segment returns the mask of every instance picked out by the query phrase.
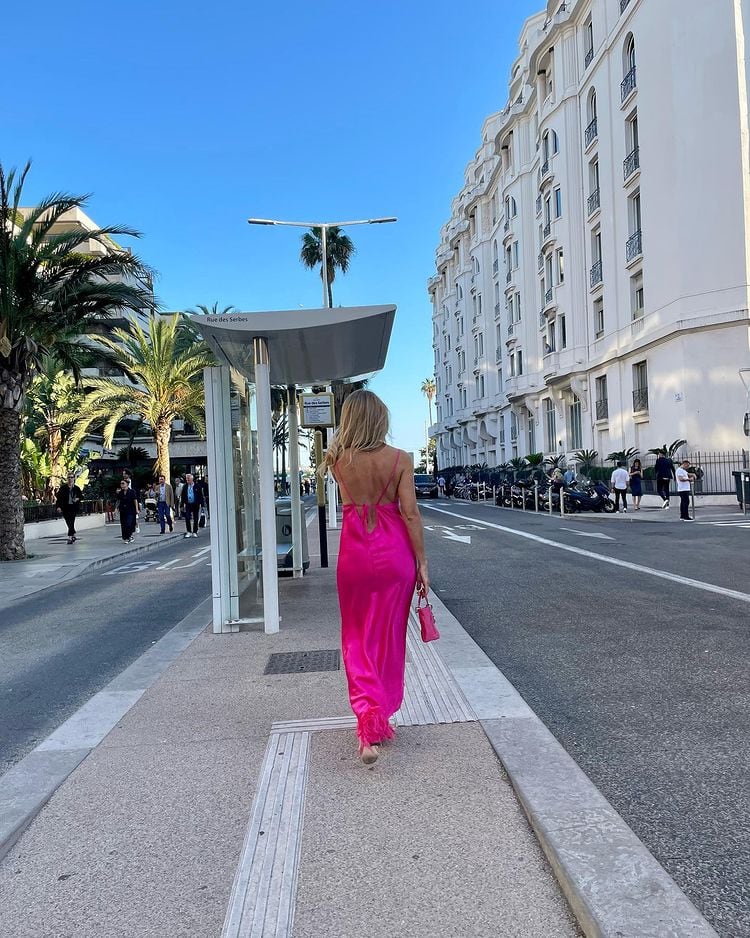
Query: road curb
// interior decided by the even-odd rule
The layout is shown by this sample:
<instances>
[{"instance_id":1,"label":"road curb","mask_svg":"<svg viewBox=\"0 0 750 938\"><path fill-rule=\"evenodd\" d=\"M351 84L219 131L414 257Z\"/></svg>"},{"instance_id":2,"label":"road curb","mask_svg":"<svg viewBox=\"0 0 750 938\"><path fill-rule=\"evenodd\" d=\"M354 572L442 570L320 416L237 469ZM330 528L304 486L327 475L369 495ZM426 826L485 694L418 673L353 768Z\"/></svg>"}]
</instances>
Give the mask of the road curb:
<instances>
[{"instance_id":1,"label":"road curb","mask_svg":"<svg viewBox=\"0 0 750 938\"><path fill-rule=\"evenodd\" d=\"M0 778L0 862L60 786L191 643L210 623L212 598L208 597L149 649L94 696L31 752ZM152 545L137 547L138 553Z\"/></svg>"},{"instance_id":2,"label":"road curb","mask_svg":"<svg viewBox=\"0 0 750 938\"><path fill-rule=\"evenodd\" d=\"M442 637L435 647L468 700L506 772L562 890L587 938L718 938L717 933L515 689L439 599L431 593L431 600Z\"/></svg>"}]
</instances>

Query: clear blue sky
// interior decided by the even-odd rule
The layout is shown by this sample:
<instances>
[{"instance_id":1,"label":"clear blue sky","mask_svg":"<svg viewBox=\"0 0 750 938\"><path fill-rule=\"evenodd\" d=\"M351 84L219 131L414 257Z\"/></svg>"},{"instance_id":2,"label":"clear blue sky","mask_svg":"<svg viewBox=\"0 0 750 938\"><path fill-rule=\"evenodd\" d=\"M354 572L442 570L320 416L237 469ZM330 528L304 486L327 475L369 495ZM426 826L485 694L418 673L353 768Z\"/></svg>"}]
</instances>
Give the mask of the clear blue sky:
<instances>
[{"instance_id":1,"label":"clear blue sky","mask_svg":"<svg viewBox=\"0 0 750 938\"><path fill-rule=\"evenodd\" d=\"M358 250L348 275L334 283L334 304L397 303L398 314L386 369L372 384L392 409L394 444L413 451L422 445L427 410L419 384L432 373L431 311L426 292L440 227L463 180L463 170L479 144L482 119L505 104L508 75L522 21L542 7L542 0L479 0L463 4L441 0L403 0L364 4L340 1L259 3L131 0L126 6L84 2L76 4L14 4L3 20L17 58L13 91L5 97L0 158L7 167L35 160L26 194L28 203L53 190L94 193L88 211L99 224L126 223L144 232L137 250L160 274L156 290L168 310L218 302L247 310L320 306L320 278L298 264L300 231L248 227L248 216L334 219L397 215L399 224L349 230Z\"/></svg>"}]
</instances>

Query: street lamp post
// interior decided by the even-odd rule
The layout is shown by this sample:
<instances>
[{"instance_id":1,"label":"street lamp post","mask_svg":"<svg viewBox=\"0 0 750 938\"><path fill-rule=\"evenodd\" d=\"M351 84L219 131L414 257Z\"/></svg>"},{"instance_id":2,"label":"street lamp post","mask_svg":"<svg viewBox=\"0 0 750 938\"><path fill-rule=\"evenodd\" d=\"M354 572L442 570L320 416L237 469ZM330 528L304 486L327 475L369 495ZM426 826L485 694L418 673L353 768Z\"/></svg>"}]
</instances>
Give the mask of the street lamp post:
<instances>
[{"instance_id":1,"label":"street lamp post","mask_svg":"<svg viewBox=\"0 0 750 938\"><path fill-rule=\"evenodd\" d=\"M391 223L398 221L396 217L381 217L380 218L353 220L338 222L306 222L284 221L273 219L249 218L248 223L252 225L301 227L307 229L318 228L321 232L322 278L323 284L323 308L330 308L328 285L327 252L327 229L363 225ZM329 517L329 528L337 528L336 501L336 488L335 481L329 474L328 485ZM324 507L319 506L319 518L321 557L321 566L327 567L327 539ZM297 569L302 570L302 558L301 535L297 538L293 529L293 563L296 577ZM301 500L298 483L292 486L292 519L296 518L301 511ZM290 420L290 450L298 446L298 437L296 423L293 428ZM327 444L327 430L323 429L323 443ZM289 386L290 400L294 386Z\"/></svg>"}]
</instances>

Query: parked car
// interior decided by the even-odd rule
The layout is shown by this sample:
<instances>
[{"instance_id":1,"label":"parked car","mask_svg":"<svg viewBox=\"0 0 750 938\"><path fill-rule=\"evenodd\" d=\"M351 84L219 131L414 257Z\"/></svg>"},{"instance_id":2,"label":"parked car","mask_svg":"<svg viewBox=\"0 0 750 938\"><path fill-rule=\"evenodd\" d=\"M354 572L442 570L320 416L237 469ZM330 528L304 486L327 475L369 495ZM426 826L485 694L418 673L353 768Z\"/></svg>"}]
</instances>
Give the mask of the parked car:
<instances>
[{"instance_id":1,"label":"parked car","mask_svg":"<svg viewBox=\"0 0 750 938\"><path fill-rule=\"evenodd\" d=\"M432 475L426 474L415 474L415 489L417 498L423 497L430 498L437 498L439 493L437 482Z\"/></svg>"}]
</instances>

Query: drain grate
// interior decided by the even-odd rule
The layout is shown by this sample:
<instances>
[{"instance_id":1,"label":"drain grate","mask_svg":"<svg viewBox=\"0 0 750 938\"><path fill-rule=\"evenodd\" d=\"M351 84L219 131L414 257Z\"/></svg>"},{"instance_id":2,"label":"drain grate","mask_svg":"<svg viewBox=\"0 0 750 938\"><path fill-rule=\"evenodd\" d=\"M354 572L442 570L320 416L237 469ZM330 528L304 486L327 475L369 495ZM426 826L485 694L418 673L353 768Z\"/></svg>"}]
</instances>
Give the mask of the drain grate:
<instances>
[{"instance_id":1,"label":"drain grate","mask_svg":"<svg viewBox=\"0 0 750 938\"><path fill-rule=\"evenodd\" d=\"M340 669L340 649L325 649L299 652L279 653L271 654L263 674L305 673L310 672L336 671Z\"/></svg>"}]
</instances>

